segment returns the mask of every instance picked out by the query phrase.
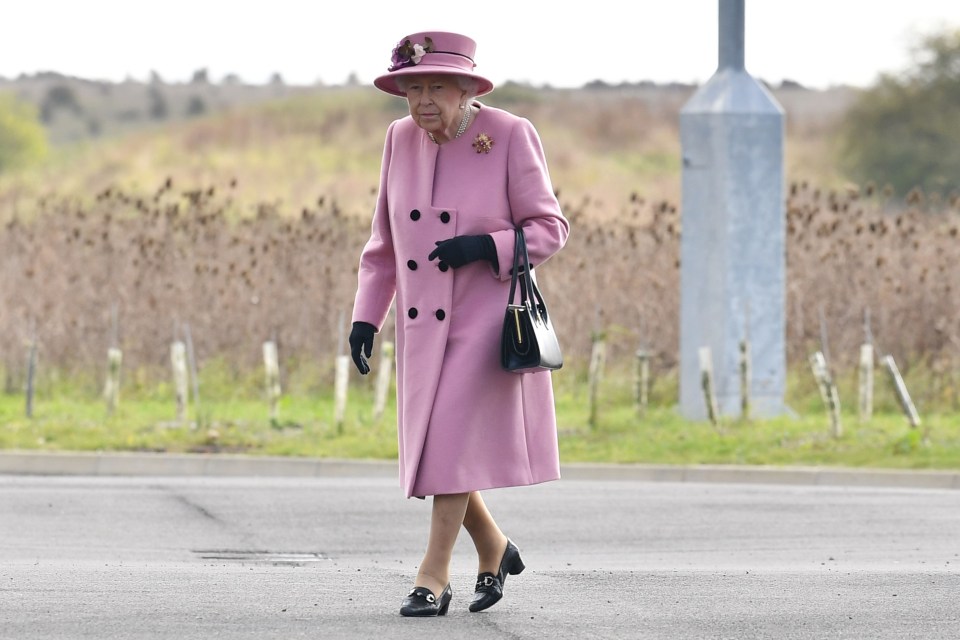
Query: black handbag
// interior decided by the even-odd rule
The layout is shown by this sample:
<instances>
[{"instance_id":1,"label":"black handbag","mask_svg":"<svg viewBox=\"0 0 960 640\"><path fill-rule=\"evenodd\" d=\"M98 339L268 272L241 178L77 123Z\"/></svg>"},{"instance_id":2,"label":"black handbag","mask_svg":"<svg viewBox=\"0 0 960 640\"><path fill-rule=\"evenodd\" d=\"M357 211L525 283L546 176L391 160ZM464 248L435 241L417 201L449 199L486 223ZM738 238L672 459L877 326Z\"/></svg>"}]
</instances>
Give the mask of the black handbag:
<instances>
[{"instance_id":1,"label":"black handbag","mask_svg":"<svg viewBox=\"0 0 960 640\"><path fill-rule=\"evenodd\" d=\"M523 229L517 229L510 292L503 325L501 343L501 364L504 369L511 372L522 373L560 369L564 363L557 335L554 329L541 293L537 285L534 272L530 265ZM514 303L518 282L520 291L520 303Z\"/></svg>"}]
</instances>

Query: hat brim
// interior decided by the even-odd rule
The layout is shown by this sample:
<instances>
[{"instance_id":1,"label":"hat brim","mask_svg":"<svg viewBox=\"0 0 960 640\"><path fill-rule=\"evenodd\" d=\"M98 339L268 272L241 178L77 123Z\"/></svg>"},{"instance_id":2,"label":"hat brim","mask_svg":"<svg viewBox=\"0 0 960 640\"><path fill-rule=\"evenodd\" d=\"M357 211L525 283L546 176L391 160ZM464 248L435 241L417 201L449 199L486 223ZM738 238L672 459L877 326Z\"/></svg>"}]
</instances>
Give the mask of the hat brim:
<instances>
[{"instance_id":1,"label":"hat brim","mask_svg":"<svg viewBox=\"0 0 960 640\"><path fill-rule=\"evenodd\" d=\"M490 93L494 88L493 83L488 79L472 72L466 72L461 69L454 70L449 67L429 64L421 64L414 66L402 68L378 77L372 82L379 89L394 96L406 97L406 93L401 91L396 81L398 77L420 75L441 75L462 76L475 79L478 83L476 98Z\"/></svg>"}]
</instances>

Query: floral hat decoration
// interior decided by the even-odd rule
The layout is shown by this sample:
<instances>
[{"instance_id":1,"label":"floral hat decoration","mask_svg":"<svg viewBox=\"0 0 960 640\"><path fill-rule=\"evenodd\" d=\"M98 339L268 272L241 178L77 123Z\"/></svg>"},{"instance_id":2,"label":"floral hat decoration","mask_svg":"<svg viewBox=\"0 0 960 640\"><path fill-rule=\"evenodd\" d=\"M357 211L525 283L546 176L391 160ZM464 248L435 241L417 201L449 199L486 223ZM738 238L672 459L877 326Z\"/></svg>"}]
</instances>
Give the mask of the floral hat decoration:
<instances>
[{"instance_id":1,"label":"floral hat decoration","mask_svg":"<svg viewBox=\"0 0 960 640\"><path fill-rule=\"evenodd\" d=\"M396 82L397 77L407 75L426 75L430 74L459 75L473 78L478 81L477 96L485 95L494 89L492 82L474 72L476 44L471 38L455 33L435 31L412 34L401 39L392 52L391 63L387 73L376 78L373 84L378 88L393 95L404 97L405 93L401 91Z\"/></svg>"}]
</instances>

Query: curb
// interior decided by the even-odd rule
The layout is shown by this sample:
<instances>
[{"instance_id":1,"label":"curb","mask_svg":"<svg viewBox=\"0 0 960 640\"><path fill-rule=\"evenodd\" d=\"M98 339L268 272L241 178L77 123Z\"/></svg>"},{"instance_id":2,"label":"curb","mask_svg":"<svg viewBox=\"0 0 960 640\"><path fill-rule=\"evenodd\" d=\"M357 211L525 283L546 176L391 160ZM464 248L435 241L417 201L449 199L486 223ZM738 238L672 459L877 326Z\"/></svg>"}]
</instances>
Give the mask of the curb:
<instances>
[{"instance_id":1,"label":"curb","mask_svg":"<svg viewBox=\"0 0 960 640\"><path fill-rule=\"evenodd\" d=\"M724 465L629 465L571 464L563 466L563 477L568 479L620 480L663 482L762 484L921 489L960 489L960 472L929 470L896 470L865 468L816 467L787 466L783 467Z\"/></svg>"},{"instance_id":2,"label":"curb","mask_svg":"<svg viewBox=\"0 0 960 640\"><path fill-rule=\"evenodd\" d=\"M152 476L209 476L214 477L251 476L292 477L397 477L398 470L396 462L380 461L254 456L234 454L179 454L128 452L58 452L2 451L0 455L0 474L17 475Z\"/></svg>"},{"instance_id":3,"label":"curb","mask_svg":"<svg viewBox=\"0 0 960 640\"><path fill-rule=\"evenodd\" d=\"M121 452L66 452L0 451L0 475L177 476L235 477L242 476L297 477L398 477L397 462L389 461L252 456L233 454L180 454ZM731 483L927 489L960 489L960 471L863 469L859 468L744 466L732 465L688 465L571 463L560 466L563 479L622 481L714 483Z\"/></svg>"}]
</instances>

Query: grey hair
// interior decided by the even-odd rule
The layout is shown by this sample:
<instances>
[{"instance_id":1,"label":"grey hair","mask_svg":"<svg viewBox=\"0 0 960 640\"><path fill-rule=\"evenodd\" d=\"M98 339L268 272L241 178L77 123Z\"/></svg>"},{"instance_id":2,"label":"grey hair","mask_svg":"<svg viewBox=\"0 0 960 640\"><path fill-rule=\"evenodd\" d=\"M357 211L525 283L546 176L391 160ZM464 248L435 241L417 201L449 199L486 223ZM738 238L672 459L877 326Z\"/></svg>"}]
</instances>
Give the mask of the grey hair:
<instances>
[{"instance_id":1,"label":"grey hair","mask_svg":"<svg viewBox=\"0 0 960 640\"><path fill-rule=\"evenodd\" d=\"M472 101L477 95L479 88L479 81L473 77L456 74L442 74L445 75L451 75L455 78L460 89L466 92L466 98L467 102ZM401 75L396 78L396 86L405 94L408 88L415 78L419 78L424 76L411 74ZM433 74L424 74L428 76Z\"/></svg>"}]
</instances>

